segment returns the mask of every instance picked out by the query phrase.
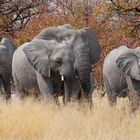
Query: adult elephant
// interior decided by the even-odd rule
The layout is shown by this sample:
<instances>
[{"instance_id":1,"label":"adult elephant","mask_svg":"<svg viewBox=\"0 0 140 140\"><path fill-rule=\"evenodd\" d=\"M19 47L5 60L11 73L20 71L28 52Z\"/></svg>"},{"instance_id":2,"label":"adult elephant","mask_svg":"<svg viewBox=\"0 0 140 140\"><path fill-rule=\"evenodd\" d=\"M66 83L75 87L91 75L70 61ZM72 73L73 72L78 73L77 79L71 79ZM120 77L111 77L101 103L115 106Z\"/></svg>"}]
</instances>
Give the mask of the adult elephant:
<instances>
[{"instance_id":1,"label":"adult elephant","mask_svg":"<svg viewBox=\"0 0 140 140\"><path fill-rule=\"evenodd\" d=\"M12 41L7 38L3 38L0 43L0 88L1 92L4 96L4 97L6 100L10 98L11 94L11 85L10 83L12 71L12 62L13 54L16 49L16 47L12 42ZM3 90L4 87L4 92Z\"/></svg>"},{"instance_id":2,"label":"adult elephant","mask_svg":"<svg viewBox=\"0 0 140 140\"><path fill-rule=\"evenodd\" d=\"M121 47L112 50L106 57L104 61L103 71L104 85L106 89L109 102L111 106L115 105L117 100L117 97L124 97L128 96L128 97L132 104L132 108L136 109L138 107L140 98L140 47L139 47L135 49L130 49L125 46L121 46Z\"/></svg>"},{"instance_id":3,"label":"adult elephant","mask_svg":"<svg viewBox=\"0 0 140 140\"><path fill-rule=\"evenodd\" d=\"M72 49L73 47L73 52L75 57L75 61L74 66L76 74L77 75L80 82L81 87L82 95L84 98L84 100L90 103L92 103L92 93L91 91L92 89L90 77L91 73L91 65L92 65L98 62L99 58L100 58L101 50L99 43L94 31L93 31L89 28L75 29L69 24L64 24L64 25L56 27L49 27L40 32L34 39L55 40L58 42L64 42L70 46Z\"/></svg>"},{"instance_id":4,"label":"adult elephant","mask_svg":"<svg viewBox=\"0 0 140 140\"><path fill-rule=\"evenodd\" d=\"M47 40L49 41L38 39L36 39L32 41L24 44L19 47L18 48L15 52L13 58L12 65L14 81L15 82L16 90L19 92L21 97L23 97L27 94L28 94L33 90L39 93L41 93L41 95L45 100L50 101L56 101L58 95L61 88L61 84L62 84L61 80L64 81L64 99L65 103L69 102L72 95L75 96L76 93L78 93L79 87L74 71L74 63L75 59L74 57L72 48L67 45L68 44L63 43L59 43L53 40Z\"/></svg>"}]
</instances>

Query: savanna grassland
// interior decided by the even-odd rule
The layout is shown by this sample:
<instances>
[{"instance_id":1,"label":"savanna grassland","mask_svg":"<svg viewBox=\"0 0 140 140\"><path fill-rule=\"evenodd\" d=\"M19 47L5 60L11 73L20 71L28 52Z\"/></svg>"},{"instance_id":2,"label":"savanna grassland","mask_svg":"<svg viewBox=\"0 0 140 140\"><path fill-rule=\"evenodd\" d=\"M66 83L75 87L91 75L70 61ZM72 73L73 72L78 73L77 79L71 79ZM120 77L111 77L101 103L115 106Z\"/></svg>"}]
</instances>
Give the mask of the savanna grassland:
<instances>
[{"instance_id":1,"label":"savanna grassland","mask_svg":"<svg viewBox=\"0 0 140 140\"><path fill-rule=\"evenodd\" d=\"M136 140L140 139L140 134L139 136L140 128L140 114L139 110L136 114L131 114L129 111L129 101L126 99L119 99L116 107L112 108L108 107L108 102L106 96L100 99L97 93L94 93L93 100L93 107L91 111L81 107L76 104L71 104L67 106L61 106L59 107L55 105L49 104L49 105L39 101L34 100L30 98L22 102L14 98L11 103L6 104L2 99L0 105L0 140L127 140Z\"/></svg>"},{"instance_id":2,"label":"savanna grassland","mask_svg":"<svg viewBox=\"0 0 140 140\"><path fill-rule=\"evenodd\" d=\"M111 50L125 44L130 48L135 48L139 46L140 42L139 38L140 30L139 17L140 13L139 8L139 0L103 0L57 0L54 8L50 9L50 0L38 1L40 0L0 0L0 38L7 37L12 39L14 43L18 46L33 39L42 29L49 27L55 27L60 25L69 23L75 28L89 27L95 31L99 40L102 50L100 61L99 61L95 70L95 78L97 82L97 86L101 86L103 80L102 75L102 71L104 59ZM30 98L22 102L14 98L11 103L5 103L4 100L0 99L0 140L140 140L140 110L135 114L130 113L129 103L128 99L119 99L116 107L110 108L108 102L106 95L101 100L96 91L93 95L93 109L88 110L76 104L71 104L67 106L58 106L50 104L49 105L39 101L34 100Z\"/></svg>"}]
</instances>

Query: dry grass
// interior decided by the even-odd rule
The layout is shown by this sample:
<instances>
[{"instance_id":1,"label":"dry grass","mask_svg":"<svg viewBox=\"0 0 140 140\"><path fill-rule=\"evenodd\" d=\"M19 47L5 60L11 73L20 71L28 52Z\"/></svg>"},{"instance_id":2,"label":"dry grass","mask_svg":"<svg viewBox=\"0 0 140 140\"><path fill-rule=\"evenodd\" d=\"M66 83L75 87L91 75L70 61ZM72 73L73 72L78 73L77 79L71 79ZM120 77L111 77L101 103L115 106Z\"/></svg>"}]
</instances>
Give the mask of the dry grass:
<instances>
[{"instance_id":1,"label":"dry grass","mask_svg":"<svg viewBox=\"0 0 140 140\"><path fill-rule=\"evenodd\" d=\"M95 94L93 97L93 108L91 111L80 108L76 105L72 104L66 107L58 107L54 105L47 105L43 103L30 99L24 102L20 102L17 100L12 101L11 103L7 104L1 101L0 106L0 140L127 140L140 140L140 111L135 116L129 113L128 103L127 99L119 100L117 106L113 108L109 108L107 100L105 96L101 101Z\"/></svg>"}]
</instances>

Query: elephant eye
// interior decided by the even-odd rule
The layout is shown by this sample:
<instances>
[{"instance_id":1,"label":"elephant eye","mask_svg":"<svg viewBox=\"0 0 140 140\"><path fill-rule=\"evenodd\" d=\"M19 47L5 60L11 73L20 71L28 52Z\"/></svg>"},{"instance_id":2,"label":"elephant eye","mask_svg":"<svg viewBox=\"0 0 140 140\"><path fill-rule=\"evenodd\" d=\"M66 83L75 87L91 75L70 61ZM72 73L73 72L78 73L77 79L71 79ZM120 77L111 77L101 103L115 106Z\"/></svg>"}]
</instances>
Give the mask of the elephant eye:
<instances>
[{"instance_id":1,"label":"elephant eye","mask_svg":"<svg viewBox=\"0 0 140 140\"><path fill-rule=\"evenodd\" d=\"M56 61L55 61L57 66L60 66L62 63L61 59L56 59Z\"/></svg>"}]
</instances>

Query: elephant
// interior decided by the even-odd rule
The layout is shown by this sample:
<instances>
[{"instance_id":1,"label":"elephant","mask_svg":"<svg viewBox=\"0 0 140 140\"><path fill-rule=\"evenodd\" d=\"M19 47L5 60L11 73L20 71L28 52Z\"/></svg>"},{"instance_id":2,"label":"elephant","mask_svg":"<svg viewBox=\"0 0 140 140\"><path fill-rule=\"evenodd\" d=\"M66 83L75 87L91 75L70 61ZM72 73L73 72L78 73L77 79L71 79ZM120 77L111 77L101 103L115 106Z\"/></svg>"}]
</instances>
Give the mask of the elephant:
<instances>
[{"instance_id":1,"label":"elephant","mask_svg":"<svg viewBox=\"0 0 140 140\"><path fill-rule=\"evenodd\" d=\"M0 89L1 93L7 101L11 96L11 82L10 84L12 77L11 79L12 73L12 62L13 54L16 49L16 45L13 44L12 41L7 38L2 38L1 42L0 43Z\"/></svg>"},{"instance_id":2,"label":"elephant","mask_svg":"<svg viewBox=\"0 0 140 140\"><path fill-rule=\"evenodd\" d=\"M131 102L132 108L135 109L138 107L140 98L140 47L134 48L136 49L131 49L126 46L120 46L119 48L115 49L112 50L106 57L104 61L103 70L104 87L105 87L107 94L110 106L114 106L115 105L117 101L117 97L128 97Z\"/></svg>"},{"instance_id":3,"label":"elephant","mask_svg":"<svg viewBox=\"0 0 140 140\"><path fill-rule=\"evenodd\" d=\"M96 85L91 85L92 83L94 84L95 83L93 79L91 83L91 78L90 78L92 67L91 69L91 65L93 65L97 63L99 61L101 52L101 48L99 44L98 40L94 31L87 27L81 29L77 29L73 28L70 24L65 24L57 27L48 27L41 31L34 39L55 40L58 42L64 42L73 48L73 53L75 57L74 67L76 75L78 78L80 85L81 89L81 93L84 101L90 104L92 104L92 91L94 90L94 86Z\"/></svg>"},{"instance_id":4,"label":"elephant","mask_svg":"<svg viewBox=\"0 0 140 140\"><path fill-rule=\"evenodd\" d=\"M62 89L61 84L64 83L64 88L63 92L64 96L64 103L67 104L71 99L73 97L78 93L79 87L78 81L75 75L74 68L74 64L75 58L73 54L73 49L63 42L59 43L54 40L47 40L35 39L22 45L18 47L13 56L12 66L14 82L15 82L16 90L20 95L21 98L23 98L27 95L29 95L32 90L38 92L36 93L42 96L40 97L48 102L57 102L58 97L61 90Z\"/></svg>"}]
</instances>

